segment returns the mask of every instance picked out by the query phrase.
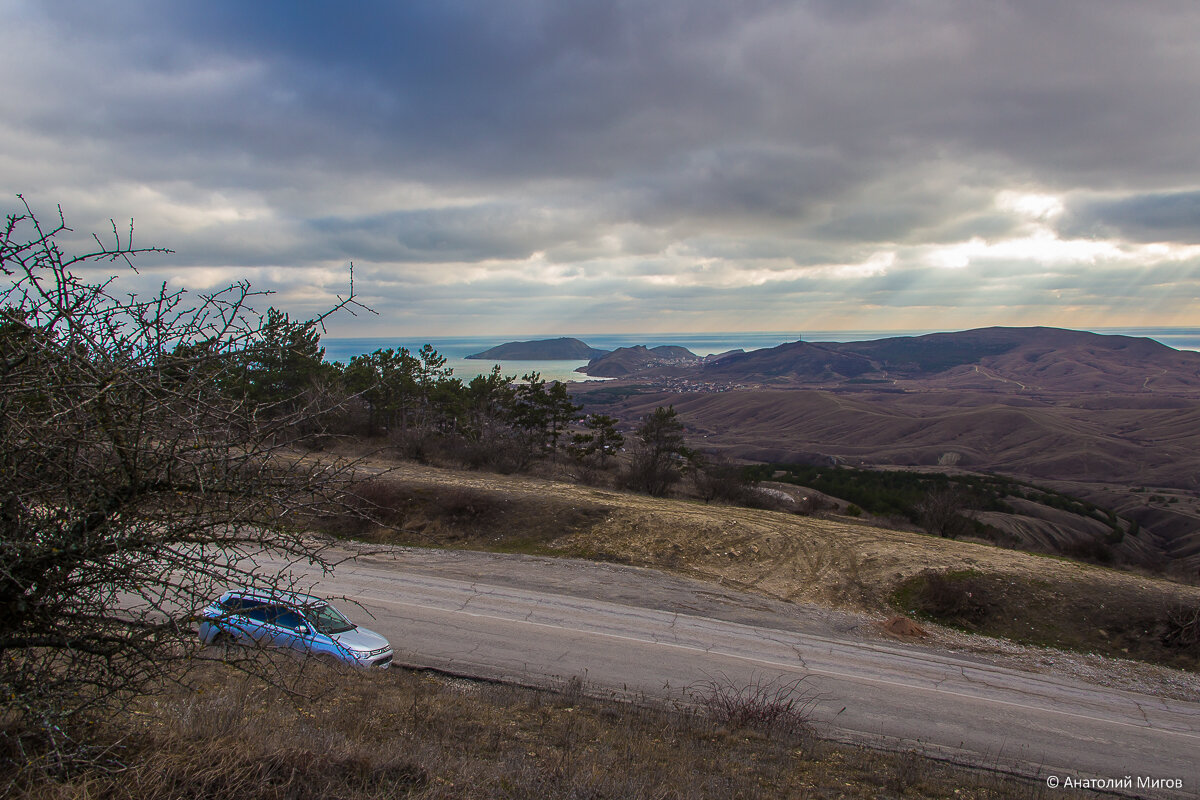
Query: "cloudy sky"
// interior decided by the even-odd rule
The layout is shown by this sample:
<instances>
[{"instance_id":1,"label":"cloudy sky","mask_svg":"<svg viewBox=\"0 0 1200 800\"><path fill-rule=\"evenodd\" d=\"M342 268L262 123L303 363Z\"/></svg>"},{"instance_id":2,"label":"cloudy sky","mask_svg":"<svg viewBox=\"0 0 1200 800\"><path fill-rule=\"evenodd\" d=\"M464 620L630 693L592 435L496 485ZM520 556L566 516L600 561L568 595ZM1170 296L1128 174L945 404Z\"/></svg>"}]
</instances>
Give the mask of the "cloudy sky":
<instances>
[{"instance_id":1,"label":"cloudy sky","mask_svg":"<svg viewBox=\"0 0 1200 800\"><path fill-rule=\"evenodd\" d=\"M310 315L346 291L350 261L360 299L379 313L336 321L331 335L566 334L685 331L957 329L991 324L1083 326L1200 326L1200 3L1081 0L826 0L819 2L700 0L362 0L340 3L299 0L0 0L0 206L11 213L19 191L44 215L59 206L79 233L135 222L139 243L173 247L174 255L144 258L130 287L164 281L201 290L246 277L292 314Z\"/></svg>"}]
</instances>

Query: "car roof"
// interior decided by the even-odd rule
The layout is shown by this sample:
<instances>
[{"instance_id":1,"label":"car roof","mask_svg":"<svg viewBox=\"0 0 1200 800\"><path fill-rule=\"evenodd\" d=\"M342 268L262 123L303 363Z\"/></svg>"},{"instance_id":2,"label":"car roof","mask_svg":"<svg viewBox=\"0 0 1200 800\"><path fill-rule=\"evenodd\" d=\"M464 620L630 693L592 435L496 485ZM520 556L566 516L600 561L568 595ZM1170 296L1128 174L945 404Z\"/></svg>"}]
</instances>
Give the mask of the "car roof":
<instances>
[{"instance_id":1,"label":"car roof","mask_svg":"<svg viewBox=\"0 0 1200 800\"><path fill-rule=\"evenodd\" d=\"M327 605L327 601L321 598L306 594L295 592L267 589L242 588L226 591L221 599L226 600L232 597L240 597L267 602L275 602L300 607L322 606Z\"/></svg>"}]
</instances>

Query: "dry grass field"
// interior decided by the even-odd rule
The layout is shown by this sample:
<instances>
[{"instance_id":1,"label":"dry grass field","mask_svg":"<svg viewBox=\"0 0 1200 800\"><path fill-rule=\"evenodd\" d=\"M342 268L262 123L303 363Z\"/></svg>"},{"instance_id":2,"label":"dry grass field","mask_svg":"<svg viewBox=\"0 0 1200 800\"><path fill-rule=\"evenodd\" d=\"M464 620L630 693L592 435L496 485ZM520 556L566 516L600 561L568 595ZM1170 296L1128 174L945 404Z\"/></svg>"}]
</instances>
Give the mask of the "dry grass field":
<instances>
[{"instance_id":1,"label":"dry grass field","mask_svg":"<svg viewBox=\"0 0 1200 800\"><path fill-rule=\"evenodd\" d=\"M701 696L695 708L682 709L609 703L589 696L577 680L554 691L517 688L399 670L370 675L281 664L278 674L289 691L250 679L216 661L200 665L200 691L172 689L140 700L128 714L97 723L94 740L111 746L97 767L54 778L33 767L0 777L0 794L19 800L181 800L185 798L237 798L241 800L380 800L485 800L571 798L595 800L692 800L696 798L936 798L976 800L1049 797L1043 786L1000 774L955 767L926 757L918 748L893 754L817 740L808 732L801 709L773 708L771 693L743 697L737 716Z\"/></svg>"}]
</instances>

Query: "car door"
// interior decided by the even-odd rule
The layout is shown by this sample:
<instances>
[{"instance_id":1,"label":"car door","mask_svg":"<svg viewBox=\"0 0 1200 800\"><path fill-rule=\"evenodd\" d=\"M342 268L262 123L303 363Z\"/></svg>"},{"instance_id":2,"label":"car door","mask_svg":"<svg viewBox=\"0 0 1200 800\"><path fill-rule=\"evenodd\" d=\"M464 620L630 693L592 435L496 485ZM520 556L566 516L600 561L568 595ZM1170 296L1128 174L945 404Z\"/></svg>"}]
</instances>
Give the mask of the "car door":
<instances>
[{"instance_id":1,"label":"car door","mask_svg":"<svg viewBox=\"0 0 1200 800\"><path fill-rule=\"evenodd\" d=\"M275 606L270 620L272 627L271 633L275 646L303 652L311 649L311 629L301 615L289 608L282 606Z\"/></svg>"},{"instance_id":2,"label":"car door","mask_svg":"<svg viewBox=\"0 0 1200 800\"><path fill-rule=\"evenodd\" d=\"M239 614L241 619L234 624L241 634L240 638L248 639L257 644L268 646L273 644L273 627L269 621L273 613L273 606L262 601L243 597L241 610Z\"/></svg>"},{"instance_id":3,"label":"car door","mask_svg":"<svg viewBox=\"0 0 1200 800\"><path fill-rule=\"evenodd\" d=\"M213 619L213 623L221 633L230 636L233 640L244 643L254 642L255 629L265 617L265 613L259 612L253 615L259 618L257 622L252 617L251 611L256 608L261 607L261 602L248 598L233 596L221 602L223 613L220 617Z\"/></svg>"}]
</instances>

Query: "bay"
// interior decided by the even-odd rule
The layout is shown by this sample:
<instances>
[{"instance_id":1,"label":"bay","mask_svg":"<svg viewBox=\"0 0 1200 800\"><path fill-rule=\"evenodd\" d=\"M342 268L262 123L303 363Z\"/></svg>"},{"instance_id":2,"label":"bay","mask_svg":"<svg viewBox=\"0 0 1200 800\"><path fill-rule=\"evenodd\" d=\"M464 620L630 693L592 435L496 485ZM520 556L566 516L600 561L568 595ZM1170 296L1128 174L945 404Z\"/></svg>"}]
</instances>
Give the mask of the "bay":
<instances>
[{"instance_id":1,"label":"bay","mask_svg":"<svg viewBox=\"0 0 1200 800\"><path fill-rule=\"evenodd\" d=\"M469 360L467 356L507 342L559 338L562 334L512 336L354 337L322 338L326 361L348 363L353 356L366 354L380 349L404 347L415 354L427 343L446 358L454 376L466 381L477 375L490 372L494 364L499 363L504 374L518 377L537 371L546 380L571 381L596 380L574 371L587 364L585 360L543 360L533 361L511 360ZM911 336L937 332L933 330L895 331L848 330L844 331L801 331L674 333L574 334L593 348L612 350L618 347L676 345L702 356L740 349L747 351L772 347L799 340L840 342L872 340L900 336ZM1200 351L1200 328L1093 328L1094 333L1151 338L1175 349Z\"/></svg>"}]
</instances>

